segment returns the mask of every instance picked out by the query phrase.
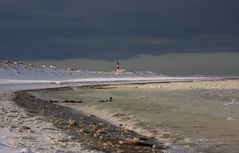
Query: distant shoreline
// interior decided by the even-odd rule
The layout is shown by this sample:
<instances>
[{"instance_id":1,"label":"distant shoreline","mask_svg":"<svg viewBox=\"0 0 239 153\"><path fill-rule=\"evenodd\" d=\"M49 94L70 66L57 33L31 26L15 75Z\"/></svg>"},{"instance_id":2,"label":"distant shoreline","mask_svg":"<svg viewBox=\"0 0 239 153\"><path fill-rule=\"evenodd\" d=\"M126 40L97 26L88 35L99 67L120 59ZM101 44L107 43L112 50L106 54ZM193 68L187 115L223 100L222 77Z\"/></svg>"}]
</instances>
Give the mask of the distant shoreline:
<instances>
[{"instance_id":1,"label":"distant shoreline","mask_svg":"<svg viewBox=\"0 0 239 153\"><path fill-rule=\"evenodd\" d=\"M20 91L32 91L45 90L50 89L54 90L67 88L78 87L86 87L102 86L119 85L139 85L150 84L173 83L180 83L189 82L197 82L218 81L222 81L239 80L239 76L237 79L237 77L235 78L226 78L203 80L204 79L200 80L174 80L166 81L168 80L156 81L149 81L129 82L123 82L125 81L119 82L94 82L90 83L86 82L81 82L77 83L74 85L70 85L66 84L65 86L48 87L44 87L37 89L26 89L28 88L21 90L22 89L16 90L15 91L15 92ZM37 83L38 85L42 85L41 83ZM13 86L17 84L11 84ZM24 85L26 84L21 84ZM1 87L1 83L0 85ZM21 85L20 83L19 85Z\"/></svg>"}]
</instances>

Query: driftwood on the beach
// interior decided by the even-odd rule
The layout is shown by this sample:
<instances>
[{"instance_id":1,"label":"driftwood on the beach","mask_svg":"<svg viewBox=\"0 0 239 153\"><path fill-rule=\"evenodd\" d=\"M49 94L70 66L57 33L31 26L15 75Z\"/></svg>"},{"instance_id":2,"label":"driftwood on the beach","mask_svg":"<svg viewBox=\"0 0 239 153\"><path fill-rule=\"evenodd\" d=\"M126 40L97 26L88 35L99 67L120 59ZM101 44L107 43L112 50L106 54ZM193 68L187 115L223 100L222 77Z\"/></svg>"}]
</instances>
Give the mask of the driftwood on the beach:
<instances>
[{"instance_id":1,"label":"driftwood on the beach","mask_svg":"<svg viewBox=\"0 0 239 153\"><path fill-rule=\"evenodd\" d=\"M128 139L130 138L124 140L120 140L119 142L122 146L123 144L136 145L148 147L156 148L160 149L159 148L163 149L164 147L164 146L149 140L150 139L142 138L136 138L130 139L132 138Z\"/></svg>"}]
</instances>

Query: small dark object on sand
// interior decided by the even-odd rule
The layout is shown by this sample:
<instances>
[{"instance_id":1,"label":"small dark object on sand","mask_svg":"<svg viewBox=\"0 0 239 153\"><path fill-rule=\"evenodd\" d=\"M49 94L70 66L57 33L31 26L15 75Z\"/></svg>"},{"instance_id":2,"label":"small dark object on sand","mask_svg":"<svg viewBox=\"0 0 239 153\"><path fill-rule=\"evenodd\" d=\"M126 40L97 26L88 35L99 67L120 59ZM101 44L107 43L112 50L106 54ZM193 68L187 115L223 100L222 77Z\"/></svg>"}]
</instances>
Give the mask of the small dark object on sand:
<instances>
[{"instance_id":1,"label":"small dark object on sand","mask_svg":"<svg viewBox=\"0 0 239 153\"><path fill-rule=\"evenodd\" d=\"M69 119L68 122L68 126L71 127L76 127L77 125L77 121L75 120Z\"/></svg>"},{"instance_id":2,"label":"small dark object on sand","mask_svg":"<svg viewBox=\"0 0 239 153\"><path fill-rule=\"evenodd\" d=\"M111 96L109 100L100 100L98 101L102 103L103 102L111 102L113 99Z\"/></svg>"},{"instance_id":3,"label":"small dark object on sand","mask_svg":"<svg viewBox=\"0 0 239 153\"><path fill-rule=\"evenodd\" d=\"M78 101L75 102L77 103L82 103L82 101L80 100Z\"/></svg>"},{"instance_id":4,"label":"small dark object on sand","mask_svg":"<svg viewBox=\"0 0 239 153\"><path fill-rule=\"evenodd\" d=\"M55 100L51 100L48 102L53 103L58 103L60 101Z\"/></svg>"},{"instance_id":5,"label":"small dark object on sand","mask_svg":"<svg viewBox=\"0 0 239 153\"><path fill-rule=\"evenodd\" d=\"M82 103L82 101L80 99L79 101L73 100L66 100L62 102L65 103Z\"/></svg>"}]
</instances>

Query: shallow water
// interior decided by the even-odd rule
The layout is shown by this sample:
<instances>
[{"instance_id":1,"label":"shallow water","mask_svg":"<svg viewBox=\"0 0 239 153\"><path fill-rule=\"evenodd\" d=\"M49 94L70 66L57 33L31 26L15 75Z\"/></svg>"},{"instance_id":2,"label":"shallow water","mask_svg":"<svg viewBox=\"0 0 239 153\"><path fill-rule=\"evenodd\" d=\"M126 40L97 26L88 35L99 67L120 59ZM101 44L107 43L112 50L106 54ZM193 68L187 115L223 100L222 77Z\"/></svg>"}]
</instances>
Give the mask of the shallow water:
<instances>
[{"instance_id":1,"label":"shallow water","mask_svg":"<svg viewBox=\"0 0 239 153\"><path fill-rule=\"evenodd\" d=\"M123 124L123 126L137 131L140 133L157 137L159 140L174 144L172 148L172 152L180 152L180 146L184 147L183 151L193 148L190 152L238 152L239 148L239 101L239 90L236 88L212 87L211 85L207 87L201 87L197 86L191 87L192 83L188 83L187 87L181 87L179 88L173 84L162 84L149 86L139 85L124 86L118 87L93 89L85 88L79 88L75 87L71 90L65 91L52 91L41 93L39 96L50 99L55 99L62 100L66 99L83 101L83 104L72 104L67 106L86 112L93 114L117 124ZM100 103L101 100L109 100L110 96L114 100L111 102Z\"/></svg>"}]
</instances>

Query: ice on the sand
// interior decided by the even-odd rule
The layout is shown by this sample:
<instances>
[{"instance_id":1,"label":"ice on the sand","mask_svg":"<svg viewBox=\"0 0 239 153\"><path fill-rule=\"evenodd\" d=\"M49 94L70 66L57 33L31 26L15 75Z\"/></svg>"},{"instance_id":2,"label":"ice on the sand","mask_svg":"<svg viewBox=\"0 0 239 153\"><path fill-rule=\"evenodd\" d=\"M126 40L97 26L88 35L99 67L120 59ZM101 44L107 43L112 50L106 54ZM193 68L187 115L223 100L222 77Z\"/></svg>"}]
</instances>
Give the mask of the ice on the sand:
<instances>
[{"instance_id":1,"label":"ice on the sand","mask_svg":"<svg viewBox=\"0 0 239 153\"><path fill-rule=\"evenodd\" d=\"M9 134L7 131L8 130L2 129L0 129L0 153L18 153L21 151L19 150L18 150L9 146L8 146L2 143L6 142L5 141L5 140Z\"/></svg>"},{"instance_id":2,"label":"ice on the sand","mask_svg":"<svg viewBox=\"0 0 239 153\"><path fill-rule=\"evenodd\" d=\"M30 148L23 148L23 150L22 148L20 152L23 153L33 153Z\"/></svg>"},{"instance_id":3,"label":"ice on the sand","mask_svg":"<svg viewBox=\"0 0 239 153\"><path fill-rule=\"evenodd\" d=\"M20 151L16 149L10 147L2 144L0 144L0 153L19 153Z\"/></svg>"},{"instance_id":4,"label":"ice on the sand","mask_svg":"<svg viewBox=\"0 0 239 153\"><path fill-rule=\"evenodd\" d=\"M236 98L233 99L229 102L225 102L225 106L232 105L239 105L239 103L238 99L234 99Z\"/></svg>"}]
</instances>

